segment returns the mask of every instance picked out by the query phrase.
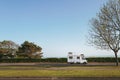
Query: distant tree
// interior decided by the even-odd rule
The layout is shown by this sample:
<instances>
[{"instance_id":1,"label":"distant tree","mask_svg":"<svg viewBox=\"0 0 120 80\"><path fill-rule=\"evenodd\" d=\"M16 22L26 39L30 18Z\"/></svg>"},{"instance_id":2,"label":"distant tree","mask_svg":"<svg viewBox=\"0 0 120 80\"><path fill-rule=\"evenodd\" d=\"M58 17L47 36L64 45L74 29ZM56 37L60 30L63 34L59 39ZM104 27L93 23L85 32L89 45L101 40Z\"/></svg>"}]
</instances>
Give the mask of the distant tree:
<instances>
[{"instance_id":1,"label":"distant tree","mask_svg":"<svg viewBox=\"0 0 120 80\"><path fill-rule=\"evenodd\" d=\"M90 42L99 48L104 49L109 49L113 51L115 55L116 61L116 65L117 67L119 62L118 59L118 55L117 57L118 52L120 49L120 0L109 0L100 10L100 11L96 17L97 18L93 18L91 21L91 25L92 25L90 33L91 37L91 38Z\"/></svg>"},{"instance_id":2,"label":"distant tree","mask_svg":"<svg viewBox=\"0 0 120 80\"><path fill-rule=\"evenodd\" d=\"M26 41L22 44L21 45L19 48L19 54L17 54L25 57L34 58L41 58L42 56L42 52L41 54L42 48L31 42Z\"/></svg>"},{"instance_id":3,"label":"distant tree","mask_svg":"<svg viewBox=\"0 0 120 80\"><path fill-rule=\"evenodd\" d=\"M5 55L11 57L11 58L15 56L16 55L16 51L17 51L19 46L14 42L9 40L5 40L1 42L0 43L0 53L1 55Z\"/></svg>"}]
</instances>

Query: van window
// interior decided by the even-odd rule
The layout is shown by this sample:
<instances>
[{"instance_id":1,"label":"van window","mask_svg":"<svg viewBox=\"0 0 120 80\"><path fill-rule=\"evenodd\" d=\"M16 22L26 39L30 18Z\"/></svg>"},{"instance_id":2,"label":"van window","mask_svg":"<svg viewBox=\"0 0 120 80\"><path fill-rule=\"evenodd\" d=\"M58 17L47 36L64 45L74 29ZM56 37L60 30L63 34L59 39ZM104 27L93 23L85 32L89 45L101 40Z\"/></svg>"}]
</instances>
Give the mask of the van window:
<instances>
[{"instance_id":1,"label":"van window","mask_svg":"<svg viewBox=\"0 0 120 80\"><path fill-rule=\"evenodd\" d=\"M86 60L85 57L82 57L82 60Z\"/></svg>"},{"instance_id":2,"label":"van window","mask_svg":"<svg viewBox=\"0 0 120 80\"><path fill-rule=\"evenodd\" d=\"M77 57L77 59L80 59L80 57Z\"/></svg>"},{"instance_id":3,"label":"van window","mask_svg":"<svg viewBox=\"0 0 120 80\"><path fill-rule=\"evenodd\" d=\"M69 55L69 59L72 59L74 57L70 56Z\"/></svg>"}]
</instances>

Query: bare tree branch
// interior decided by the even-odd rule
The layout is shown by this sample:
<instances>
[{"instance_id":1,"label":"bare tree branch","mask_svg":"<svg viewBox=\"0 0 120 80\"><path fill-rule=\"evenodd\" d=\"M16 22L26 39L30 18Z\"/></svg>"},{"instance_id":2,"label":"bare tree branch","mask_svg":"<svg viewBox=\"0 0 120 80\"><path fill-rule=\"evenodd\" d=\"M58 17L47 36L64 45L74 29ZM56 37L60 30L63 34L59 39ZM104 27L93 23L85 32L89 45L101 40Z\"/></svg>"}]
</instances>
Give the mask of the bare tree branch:
<instances>
[{"instance_id":1,"label":"bare tree branch","mask_svg":"<svg viewBox=\"0 0 120 80\"><path fill-rule=\"evenodd\" d=\"M108 49L112 50L115 54L116 60L116 65L118 65L118 63L117 54L120 49L120 0L111 0L103 6L100 10L100 11L96 17L97 18L93 18L91 21L91 24L92 26L90 34L92 38L91 41L91 43L98 47L102 49Z\"/></svg>"}]
</instances>

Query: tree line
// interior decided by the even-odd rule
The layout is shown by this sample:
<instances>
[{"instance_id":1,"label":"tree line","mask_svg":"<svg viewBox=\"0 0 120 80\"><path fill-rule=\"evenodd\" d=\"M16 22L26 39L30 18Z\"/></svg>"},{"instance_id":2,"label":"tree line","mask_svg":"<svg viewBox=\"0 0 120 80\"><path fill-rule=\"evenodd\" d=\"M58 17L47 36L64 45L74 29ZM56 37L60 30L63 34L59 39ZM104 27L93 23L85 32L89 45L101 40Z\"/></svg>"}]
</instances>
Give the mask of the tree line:
<instances>
[{"instance_id":1,"label":"tree line","mask_svg":"<svg viewBox=\"0 0 120 80\"><path fill-rule=\"evenodd\" d=\"M5 41L0 41L0 59L13 58L11 59L16 58L41 58L42 56L42 48L34 43L33 42L25 41L20 45L19 45L14 42L10 40L3 40Z\"/></svg>"}]
</instances>

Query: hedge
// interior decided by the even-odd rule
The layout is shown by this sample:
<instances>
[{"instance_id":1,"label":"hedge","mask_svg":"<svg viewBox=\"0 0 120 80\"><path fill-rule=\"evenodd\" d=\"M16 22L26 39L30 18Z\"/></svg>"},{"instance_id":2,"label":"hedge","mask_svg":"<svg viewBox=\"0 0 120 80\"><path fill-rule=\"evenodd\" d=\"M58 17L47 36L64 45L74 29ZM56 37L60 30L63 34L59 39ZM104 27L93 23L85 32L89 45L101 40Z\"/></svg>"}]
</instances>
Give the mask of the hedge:
<instances>
[{"instance_id":1,"label":"hedge","mask_svg":"<svg viewBox=\"0 0 120 80\"><path fill-rule=\"evenodd\" d=\"M52 58L38 59L27 59L29 58L24 59L20 58L15 58L17 59L0 59L0 62L3 63L14 63L27 62L61 62L59 63L67 62L67 58Z\"/></svg>"},{"instance_id":2,"label":"hedge","mask_svg":"<svg viewBox=\"0 0 120 80\"><path fill-rule=\"evenodd\" d=\"M116 61L114 57L99 57L95 58L86 58L88 62L115 62ZM117 59L120 61L120 58Z\"/></svg>"},{"instance_id":3,"label":"hedge","mask_svg":"<svg viewBox=\"0 0 120 80\"><path fill-rule=\"evenodd\" d=\"M21 58L18 58L14 59L0 59L0 63L14 63L27 62L53 62L66 63L67 62L67 58L49 58L35 59ZM115 58L111 57L98 57L94 58L86 58L88 62L115 62ZM119 60L120 62L120 58L118 58Z\"/></svg>"}]
</instances>

